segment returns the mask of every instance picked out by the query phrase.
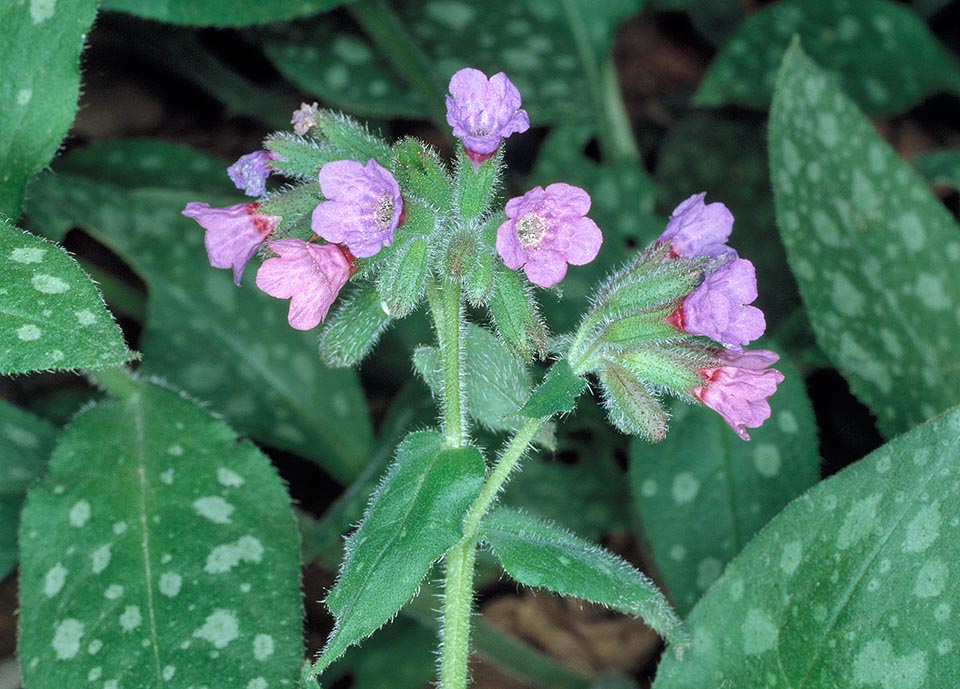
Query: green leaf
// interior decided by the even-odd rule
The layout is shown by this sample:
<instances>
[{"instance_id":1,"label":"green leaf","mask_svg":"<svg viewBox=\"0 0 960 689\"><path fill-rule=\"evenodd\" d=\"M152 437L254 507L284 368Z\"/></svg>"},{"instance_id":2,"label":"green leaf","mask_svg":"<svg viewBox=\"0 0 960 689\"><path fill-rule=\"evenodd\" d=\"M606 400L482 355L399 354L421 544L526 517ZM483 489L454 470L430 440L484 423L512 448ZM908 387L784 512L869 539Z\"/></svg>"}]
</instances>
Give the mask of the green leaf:
<instances>
[{"instance_id":1,"label":"green leaf","mask_svg":"<svg viewBox=\"0 0 960 689\"><path fill-rule=\"evenodd\" d=\"M691 194L707 191L706 203L723 202L736 218L729 244L755 265L760 295L754 304L764 311L768 333L800 306L798 288L787 266L786 255L776 229L767 160L766 126L762 117L741 112L731 115L713 111L691 112L672 126L664 141L655 179L663 187L664 211L670 211Z\"/></svg>"},{"instance_id":2,"label":"green leaf","mask_svg":"<svg viewBox=\"0 0 960 689\"><path fill-rule=\"evenodd\" d=\"M136 356L126 347L119 328L106 308L98 291L90 279L67 253L52 243L17 229L5 220L0 218L0 296L0 373L7 374L49 369L102 368L120 365Z\"/></svg>"},{"instance_id":3,"label":"green leaf","mask_svg":"<svg viewBox=\"0 0 960 689\"><path fill-rule=\"evenodd\" d=\"M500 560L506 572L521 584L587 600L621 612L639 617L666 640L680 648L687 643L681 624L664 596L646 576L615 555L554 525L506 508L496 508L484 519L481 536Z\"/></svg>"},{"instance_id":4,"label":"green leaf","mask_svg":"<svg viewBox=\"0 0 960 689\"><path fill-rule=\"evenodd\" d=\"M524 404L519 413L524 416L531 418L541 418L571 412L575 408L577 398L586 390L586 380L574 374L569 364L564 358L555 362L546 373L543 380Z\"/></svg>"},{"instance_id":5,"label":"green leaf","mask_svg":"<svg viewBox=\"0 0 960 689\"><path fill-rule=\"evenodd\" d=\"M918 16L909 9L889 0L782 0L749 16L714 60L694 98L698 105L717 106L732 103L766 109L774 91L774 83L783 52L794 35L799 35L805 47L816 60L841 78L845 91L870 113L891 114L905 111L933 93L960 90L960 67L955 59L937 40Z\"/></svg>"},{"instance_id":6,"label":"green leaf","mask_svg":"<svg viewBox=\"0 0 960 689\"><path fill-rule=\"evenodd\" d=\"M827 76L794 45L785 56L770 121L770 164L779 230L819 345L850 383L852 391L875 412L881 431L890 438L960 400L960 369L957 344L960 340L960 229L920 176L885 144L856 106L833 86Z\"/></svg>"},{"instance_id":7,"label":"green leaf","mask_svg":"<svg viewBox=\"0 0 960 689\"><path fill-rule=\"evenodd\" d=\"M960 507L957 477L960 472L960 411L954 409L888 444L820 484L789 505L733 561L687 619L693 645L682 663L666 658L659 669L655 689L756 686L798 687L863 687L867 689L952 689L957 681L955 605L960 595L960 580L953 566L960 554L956 537Z\"/></svg>"},{"instance_id":8,"label":"green leaf","mask_svg":"<svg viewBox=\"0 0 960 689\"><path fill-rule=\"evenodd\" d=\"M19 215L26 184L30 176L44 168L57 151L76 114L80 80L79 57L96 12L98 0L66 0L59 3L34 0L30 2L4 2L0 10L0 22L5 36L0 45L0 63L3 67L0 84L0 152L0 213L15 221Z\"/></svg>"},{"instance_id":9,"label":"green leaf","mask_svg":"<svg viewBox=\"0 0 960 689\"><path fill-rule=\"evenodd\" d=\"M960 150L941 150L917 155L912 161L919 171L931 184L947 186L960 190Z\"/></svg>"},{"instance_id":10,"label":"green leaf","mask_svg":"<svg viewBox=\"0 0 960 689\"><path fill-rule=\"evenodd\" d=\"M352 678L351 688L359 689L421 689L436 677L436 649L438 642L437 634L423 625L405 617L399 617L359 647L352 647L324 673L324 685L332 685L338 677L349 672Z\"/></svg>"},{"instance_id":11,"label":"green leaf","mask_svg":"<svg viewBox=\"0 0 960 689\"><path fill-rule=\"evenodd\" d=\"M819 460L815 420L799 373L783 358L776 366L786 377L770 401L772 415L761 428L751 430L751 442L740 441L718 414L707 408L675 403L668 438L655 446L636 440L630 445L630 483L634 501L659 570L680 613L685 616L729 562L763 526L791 500L817 481ZM686 524L688 528L678 529L677 524Z\"/></svg>"},{"instance_id":12,"label":"green leaf","mask_svg":"<svg viewBox=\"0 0 960 689\"><path fill-rule=\"evenodd\" d=\"M433 563L461 538L463 517L479 493L485 470L483 458L475 448L445 449L441 433L419 432L408 435L398 448L396 459L372 498L360 526L346 541L346 555L336 584L327 597L326 604L335 618L335 627L314 669L320 672L349 647L370 635L395 615L414 595Z\"/></svg>"},{"instance_id":13,"label":"green leaf","mask_svg":"<svg viewBox=\"0 0 960 689\"><path fill-rule=\"evenodd\" d=\"M313 335L292 330L286 322L287 302L271 298L254 287L254 265L248 266L245 287L237 289L228 272L210 268L203 245L203 230L179 213L187 202L200 198L216 206L230 205L239 199L154 186L143 188L132 174L124 182L106 183L98 176L73 173L74 156L82 157L83 169L101 153L97 144L62 159L58 174L40 177L31 188L30 217L38 227L60 230L78 225L123 257L148 284L148 316L141 346L146 356L142 371L157 374L209 402L240 430L269 444L315 459L340 481L349 481L359 473L372 448L372 433L357 375L350 371L326 370L318 359ZM222 168L216 161L196 151L154 142L152 157L173 178L185 159L193 159L197 167ZM100 157L106 179L117 179L108 155L123 146L116 142Z\"/></svg>"},{"instance_id":14,"label":"green leaf","mask_svg":"<svg viewBox=\"0 0 960 689\"><path fill-rule=\"evenodd\" d=\"M636 12L641 3L631 0L587 4L587 13L573 1L573 13L563 3L541 0L520 3L498 0L479 5L441 0L418 0L402 3L382 3L396 14L396 26L405 28L408 33L394 37L422 52L433 69L430 76L438 92L444 93L454 71L470 66L491 74L504 70L523 95L523 106L537 124L589 120L595 115L589 82L597 73L586 61L608 50L619 22ZM261 37L266 54L281 73L300 88L350 112L370 116L429 117L430 111L420 91L409 87L399 75L398 68L382 55L353 24L338 16L327 16L266 31Z\"/></svg>"},{"instance_id":15,"label":"green leaf","mask_svg":"<svg viewBox=\"0 0 960 689\"><path fill-rule=\"evenodd\" d=\"M93 681L128 687L162 686L171 681L183 686L267 686L294 686L302 655L298 538L285 488L266 457L247 441L239 442L231 429L174 392L143 382L128 399L104 402L81 414L64 434L52 457L48 479L30 491L23 514L19 636L18 651L26 684L33 687L84 686Z\"/></svg>"},{"instance_id":16,"label":"green leaf","mask_svg":"<svg viewBox=\"0 0 960 689\"><path fill-rule=\"evenodd\" d=\"M19 557L17 536L23 499L29 485L42 475L56 439L57 429L46 421L0 399L0 579L5 578L15 567Z\"/></svg>"},{"instance_id":17,"label":"green leaf","mask_svg":"<svg viewBox=\"0 0 960 689\"><path fill-rule=\"evenodd\" d=\"M282 21L326 12L351 0L271 0L267 2L256 2L249 0L224 4L218 0L168 0L162 3L151 0L103 0L103 9L124 12L148 19L174 24L200 26L237 27Z\"/></svg>"}]
</instances>

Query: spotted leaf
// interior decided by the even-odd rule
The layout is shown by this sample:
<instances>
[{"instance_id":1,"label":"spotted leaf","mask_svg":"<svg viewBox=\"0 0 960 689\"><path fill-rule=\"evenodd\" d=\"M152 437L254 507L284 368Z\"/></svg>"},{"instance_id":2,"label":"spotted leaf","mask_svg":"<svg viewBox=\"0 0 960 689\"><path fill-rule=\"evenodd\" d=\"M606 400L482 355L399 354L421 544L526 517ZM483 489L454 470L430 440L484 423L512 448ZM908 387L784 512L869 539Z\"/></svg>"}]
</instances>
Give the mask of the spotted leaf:
<instances>
[{"instance_id":1,"label":"spotted leaf","mask_svg":"<svg viewBox=\"0 0 960 689\"><path fill-rule=\"evenodd\" d=\"M876 414L881 432L890 437L960 401L960 294L960 229L920 176L880 139L867 118L795 44L787 53L777 84L769 128L769 152L778 227L819 345L849 381L852 391Z\"/></svg>"},{"instance_id":2,"label":"spotted leaf","mask_svg":"<svg viewBox=\"0 0 960 689\"><path fill-rule=\"evenodd\" d=\"M47 479L29 491L21 526L20 629L18 648L25 684L32 687L101 686L129 687L176 686L295 687L302 656L298 537L285 488L266 457L247 441L239 442L231 429L173 391L141 382L127 399L103 402L77 417L55 449Z\"/></svg>"},{"instance_id":3,"label":"spotted leaf","mask_svg":"<svg viewBox=\"0 0 960 689\"><path fill-rule=\"evenodd\" d=\"M0 218L0 373L8 374L50 369L103 368L122 364L135 356L127 349L119 328L105 307L97 288L67 253L54 244L17 229Z\"/></svg>"},{"instance_id":4,"label":"spotted leaf","mask_svg":"<svg viewBox=\"0 0 960 689\"><path fill-rule=\"evenodd\" d=\"M700 689L704 687L854 687L866 689L950 689L956 686L960 634L955 620L960 584L954 565L958 556L960 516L960 410L955 409L895 440L817 486L789 505L734 560L686 620L692 637L691 651L680 663L667 656L659 670L653 689Z\"/></svg>"},{"instance_id":5,"label":"spotted leaf","mask_svg":"<svg viewBox=\"0 0 960 689\"><path fill-rule=\"evenodd\" d=\"M782 358L777 367L786 377L770 401L773 416L761 427L750 431L751 442L740 441L719 415L707 408L675 403L668 436L655 446L635 438L630 447L630 482L635 504L642 520L643 532L652 547L657 567L682 615L688 612L732 559L761 528L791 500L818 481L817 429L800 374Z\"/></svg>"},{"instance_id":6,"label":"spotted leaf","mask_svg":"<svg viewBox=\"0 0 960 689\"><path fill-rule=\"evenodd\" d=\"M158 3L151 0L104 0L103 9L125 12L148 19L176 24L196 26L230 26L235 27L287 20L327 11L350 0L273 0L267 3L247 2L225 4L217 0L174 0Z\"/></svg>"}]
</instances>

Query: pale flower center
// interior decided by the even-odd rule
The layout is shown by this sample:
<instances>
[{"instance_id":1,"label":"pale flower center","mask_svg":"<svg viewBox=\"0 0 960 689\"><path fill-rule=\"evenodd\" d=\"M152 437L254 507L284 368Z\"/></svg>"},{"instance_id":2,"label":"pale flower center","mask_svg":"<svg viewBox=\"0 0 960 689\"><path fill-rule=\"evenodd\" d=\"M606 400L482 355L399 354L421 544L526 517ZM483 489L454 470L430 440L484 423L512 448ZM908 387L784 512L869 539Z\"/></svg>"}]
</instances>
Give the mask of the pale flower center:
<instances>
[{"instance_id":1,"label":"pale flower center","mask_svg":"<svg viewBox=\"0 0 960 689\"><path fill-rule=\"evenodd\" d=\"M387 191L378 199L375 209L374 216L377 226L382 230L388 229L391 225L393 220L393 215L395 206L391 194Z\"/></svg>"},{"instance_id":2,"label":"pale flower center","mask_svg":"<svg viewBox=\"0 0 960 689\"><path fill-rule=\"evenodd\" d=\"M531 211L522 216L516 223L516 227L519 241L522 246L527 249L537 247L541 244L547 229L547 221L535 212Z\"/></svg>"}]
</instances>

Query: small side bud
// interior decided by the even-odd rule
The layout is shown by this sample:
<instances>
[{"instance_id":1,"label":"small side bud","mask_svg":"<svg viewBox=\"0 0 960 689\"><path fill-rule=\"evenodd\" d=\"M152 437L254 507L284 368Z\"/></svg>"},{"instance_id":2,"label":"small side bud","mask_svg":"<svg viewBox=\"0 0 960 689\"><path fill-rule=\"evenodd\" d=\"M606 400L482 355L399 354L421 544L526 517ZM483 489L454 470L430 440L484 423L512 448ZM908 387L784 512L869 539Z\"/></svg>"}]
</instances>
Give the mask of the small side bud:
<instances>
[{"instance_id":1,"label":"small side bud","mask_svg":"<svg viewBox=\"0 0 960 689\"><path fill-rule=\"evenodd\" d=\"M495 271L493 290L487 307L498 332L503 339L526 360L544 356L546 349L546 328L538 311L535 300L528 287L525 287L517 273L511 270L500 269Z\"/></svg>"},{"instance_id":2,"label":"small side bud","mask_svg":"<svg viewBox=\"0 0 960 689\"><path fill-rule=\"evenodd\" d=\"M419 197L443 213L449 212L453 206L453 196L452 183L437 152L431 147L415 139L408 137L393 146L393 165L394 173L405 194Z\"/></svg>"},{"instance_id":3,"label":"small side bud","mask_svg":"<svg viewBox=\"0 0 960 689\"><path fill-rule=\"evenodd\" d=\"M421 237L398 243L384 263L377 285L383 305L389 314L397 318L403 318L416 308L424 294L429 271L429 255L427 241Z\"/></svg>"},{"instance_id":4,"label":"small side bud","mask_svg":"<svg viewBox=\"0 0 960 689\"><path fill-rule=\"evenodd\" d=\"M603 393L604 404L611 422L617 429L626 434L638 435L652 442L662 441L666 434L668 422L667 414L644 383L623 366L608 361L600 370L599 377Z\"/></svg>"},{"instance_id":5,"label":"small side bud","mask_svg":"<svg viewBox=\"0 0 960 689\"><path fill-rule=\"evenodd\" d=\"M367 283L356 289L338 302L329 315L320 336L319 349L321 357L328 366L339 367L348 367L358 364L373 348L392 320L381 307L381 300L378 292L373 284Z\"/></svg>"}]
</instances>

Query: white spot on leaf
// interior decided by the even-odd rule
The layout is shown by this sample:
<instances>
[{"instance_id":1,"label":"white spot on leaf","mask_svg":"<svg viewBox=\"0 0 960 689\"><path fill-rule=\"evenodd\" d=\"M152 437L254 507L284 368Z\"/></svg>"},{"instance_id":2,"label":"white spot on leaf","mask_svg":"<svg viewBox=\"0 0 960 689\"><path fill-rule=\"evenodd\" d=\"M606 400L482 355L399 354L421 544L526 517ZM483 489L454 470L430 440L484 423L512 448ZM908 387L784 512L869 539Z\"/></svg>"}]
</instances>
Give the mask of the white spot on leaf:
<instances>
[{"instance_id":1,"label":"white spot on leaf","mask_svg":"<svg viewBox=\"0 0 960 689\"><path fill-rule=\"evenodd\" d=\"M264 661L274 653L274 641L272 636L264 634L257 634L253 641L253 648L254 658L259 661Z\"/></svg>"},{"instance_id":2,"label":"white spot on leaf","mask_svg":"<svg viewBox=\"0 0 960 689\"><path fill-rule=\"evenodd\" d=\"M55 596L63 589L68 571L62 564L58 562L47 573L45 577L44 588L44 593L49 599Z\"/></svg>"},{"instance_id":3,"label":"white spot on leaf","mask_svg":"<svg viewBox=\"0 0 960 689\"><path fill-rule=\"evenodd\" d=\"M77 528L82 528L87 522L91 515L91 508L89 503L85 500L80 500L71 507L68 517L70 524Z\"/></svg>"},{"instance_id":4,"label":"white spot on leaf","mask_svg":"<svg viewBox=\"0 0 960 689\"><path fill-rule=\"evenodd\" d=\"M192 637L206 640L218 649L224 648L239 636L239 624L235 614L227 609L217 609L206 618L204 625L193 632Z\"/></svg>"},{"instance_id":5,"label":"white spot on leaf","mask_svg":"<svg viewBox=\"0 0 960 689\"><path fill-rule=\"evenodd\" d=\"M68 660L76 656L80 649L81 642L84 631L84 624L78 620L70 618L62 621L56 627L51 644L58 659L63 660Z\"/></svg>"},{"instance_id":6,"label":"white spot on leaf","mask_svg":"<svg viewBox=\"0 0 960 689\"><path fill-rule=\"evenodd\" d=\"M208 496L197 499L193 504L193 507L197 513L213 522L220 524L227 524L231 523L230 517L235 508L223 498L219 496Z\"/></svg>"}]
</instances>

